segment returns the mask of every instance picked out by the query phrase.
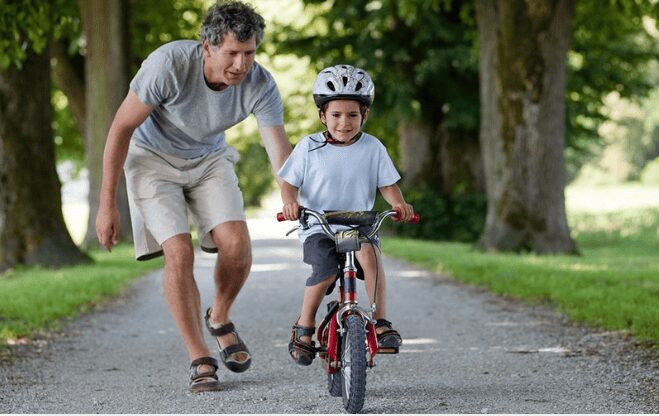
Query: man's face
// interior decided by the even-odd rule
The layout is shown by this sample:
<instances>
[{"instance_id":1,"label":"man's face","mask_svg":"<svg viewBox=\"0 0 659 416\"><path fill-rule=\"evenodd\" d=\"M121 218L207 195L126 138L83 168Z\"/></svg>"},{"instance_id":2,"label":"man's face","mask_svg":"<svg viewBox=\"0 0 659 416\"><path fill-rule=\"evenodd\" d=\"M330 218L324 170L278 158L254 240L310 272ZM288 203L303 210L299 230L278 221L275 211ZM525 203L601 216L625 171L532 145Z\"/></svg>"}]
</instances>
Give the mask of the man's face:
<instances>
[{"instance_id":1,"label":"man's face","mask_svg":"<svg viewBox=\"0 0 659 416\"><path fill-rule=\"evenodd\" d=\"M238 41L232 32L228 32L219 46L212 46L205 40L203 44L204 56L204 75L208 84L214 89L222 89L227 87L225 86L235 85L241 82L249 71L255 59L256 47L256 39L253 37L245 42Z\"/></svg>"}]
</instances>

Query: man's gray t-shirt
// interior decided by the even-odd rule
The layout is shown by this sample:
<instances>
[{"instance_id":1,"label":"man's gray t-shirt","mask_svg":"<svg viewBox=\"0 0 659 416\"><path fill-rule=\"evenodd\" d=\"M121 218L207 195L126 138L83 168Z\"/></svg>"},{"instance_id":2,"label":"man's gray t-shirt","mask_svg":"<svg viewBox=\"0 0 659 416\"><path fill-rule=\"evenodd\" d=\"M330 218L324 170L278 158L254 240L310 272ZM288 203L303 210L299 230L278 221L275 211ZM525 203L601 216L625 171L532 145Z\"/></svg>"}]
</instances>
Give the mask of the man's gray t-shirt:
<instances>
[{"instance_id":1,"label":"man's gray t-shirt","mask_svg":"<svg viewBox=\"0 0 659 416\"><path fill-rule=\"evenodd\" d=\"M373 209L378 188L395 184L401 178L384 146L376 137L363 132L358 141L348 146L336 146L329 144L323 146L324 138L321 133L316 133L302 139L296 146L287 160L278 172L278 176L288 183L300 189L299 202L302 206L316 211L331 210L362 211ZM320 227L314 226L307 230L301 230L297 233L303 242L310 234L323 232ZM316 222L314 218L310 223Z\"/></svg>"},{"instance_id":2,"label":"man's gray t-shirt","mask_svg":"<svg viewBox=\"0 0 659 416\"><path fill-rule=\"evenodd\" d=\"M283 126L283 104L274 79L267 70L255 62L242 82L220 91L214 91L207 86L203 73L204 56L200 41L180 40L163 45L149 55L130 84L130 88L144 104L154 107L147 119L134 131L133 139L140 145L179 158L192 159L227 146L224 131L247 118L251 114L255 114L259 127Z\"/></svg>"}]
</instances>

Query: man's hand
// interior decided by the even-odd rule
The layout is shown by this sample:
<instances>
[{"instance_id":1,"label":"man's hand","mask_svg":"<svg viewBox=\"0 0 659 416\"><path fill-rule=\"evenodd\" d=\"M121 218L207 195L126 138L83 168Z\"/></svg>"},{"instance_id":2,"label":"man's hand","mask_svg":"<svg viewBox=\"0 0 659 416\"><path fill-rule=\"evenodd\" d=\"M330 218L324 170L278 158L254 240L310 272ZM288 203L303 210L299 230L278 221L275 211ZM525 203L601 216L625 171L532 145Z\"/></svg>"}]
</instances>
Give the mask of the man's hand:
<instances>
[{"instance_id":1,"label":"man's hand","mask_svg":"<svg viewBox=\"0 0 659 416\"><path fill-rule=\"evenodd\" d=\"M112 248L112 247L118 243L120 226L120 216L119 211L116 207L106 208L100 207L96 220L96 229L98 240L101 246L105 247L110 253Z\"/></svg>"}]
</instances>

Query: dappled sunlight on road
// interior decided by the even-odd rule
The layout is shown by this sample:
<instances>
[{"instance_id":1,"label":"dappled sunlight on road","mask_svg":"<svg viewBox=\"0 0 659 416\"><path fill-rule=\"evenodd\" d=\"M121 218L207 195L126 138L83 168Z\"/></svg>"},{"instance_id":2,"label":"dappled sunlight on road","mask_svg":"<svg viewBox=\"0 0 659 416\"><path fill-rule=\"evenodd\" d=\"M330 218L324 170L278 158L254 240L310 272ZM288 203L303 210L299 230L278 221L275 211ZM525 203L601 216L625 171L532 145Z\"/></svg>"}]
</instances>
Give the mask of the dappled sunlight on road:
<instances>
[{"instance_id":1,"label":"dappled sunlight on road","mask_svg":"<svg viewBox=\"0 0 659 416\"><path fill-rule=\"evenodd\" d=\"M282 271L294 269L305 269L310 267L300 262L293 263L285 263L263 264L256 264L252 265L251 270L252 273L259 272L263 272Z\"/></svg>"},{"instance_id":2,"label":"dappled sunlight on road","mask_svg":"<svg viewBox=\"0 0 659 416\"><path fill-rule=\"evenodd\" d=\"M415 338L411 339L405 339L404 342L405 345L416 345L435 344L439 342L439 341L435 339L429 338Z\"/></svg>"},{"instance_id":3,"label":"dappled sunlight on road","mask_svg":"<svg viewBox=\"0 0 659 416\"><path fill-rule=\"evenodd\" d=\"M394 278L398 277L403 278L410 278L429 277L434 275L435 274L428 271L420 270L395 270L397 271L391 273Z\"/></svg>"}]
</instances>

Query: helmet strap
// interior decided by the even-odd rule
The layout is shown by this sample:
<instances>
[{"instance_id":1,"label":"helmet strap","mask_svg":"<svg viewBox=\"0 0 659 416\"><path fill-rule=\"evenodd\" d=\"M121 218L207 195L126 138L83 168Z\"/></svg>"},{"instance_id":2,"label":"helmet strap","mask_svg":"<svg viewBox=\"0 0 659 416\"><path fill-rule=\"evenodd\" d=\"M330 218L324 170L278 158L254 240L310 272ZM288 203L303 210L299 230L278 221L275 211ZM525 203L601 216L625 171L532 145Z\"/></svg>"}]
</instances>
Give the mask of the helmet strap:
<instances>
[{"instance_id":1,"label":"helmet strap","mask_svg":"<svg viewBox=\"0 0 659 416\"><path fill-rule=\"evenodd\" d=\"M325 141L330 144L346 144L358 141L361 138L362 132L360 131L354 136L350 139L346 141L342 141L334 138L329 131L325 130L327 131L323 132L323 136L325 137Z\"/></svg>"}]
</instances>

